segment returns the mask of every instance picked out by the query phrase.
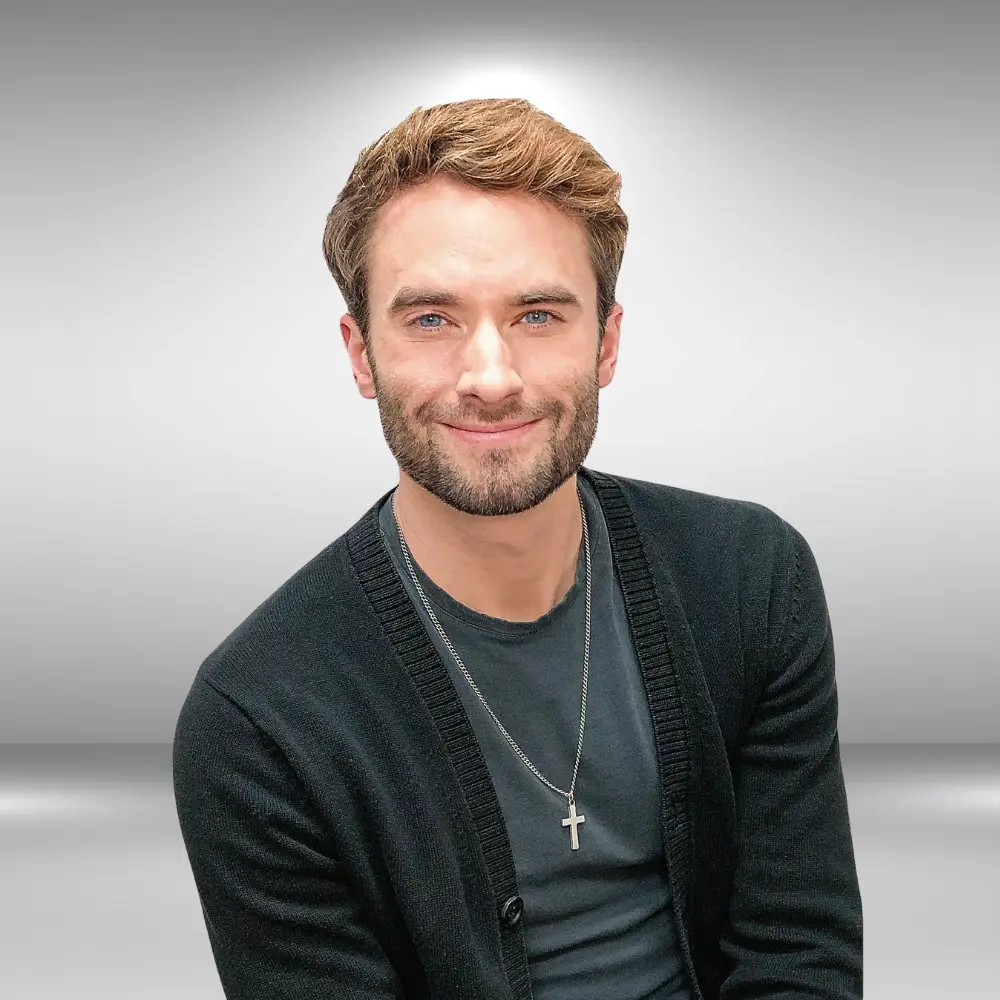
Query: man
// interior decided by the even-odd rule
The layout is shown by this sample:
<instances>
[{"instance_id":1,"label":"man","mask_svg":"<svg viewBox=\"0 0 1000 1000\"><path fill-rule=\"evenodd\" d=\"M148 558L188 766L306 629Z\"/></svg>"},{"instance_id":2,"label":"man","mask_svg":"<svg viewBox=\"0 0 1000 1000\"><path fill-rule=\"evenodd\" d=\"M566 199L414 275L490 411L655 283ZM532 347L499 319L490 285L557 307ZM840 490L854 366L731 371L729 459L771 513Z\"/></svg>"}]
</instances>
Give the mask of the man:
<instances>
[{"instance_id":1,"label":"man","mask_svg":"<svg viewBox=\"0 0 1000 1000\"><path fill-rule=\"evenodd\" d=\"M628 224L617 202L620 179L590 145L523 100L494 100L421 108L363 152L327 221L324 252L349 308L340 328L360 394L376 401L386 441L399 466L399 483L251 614L201 665L177 722L173 775L178 813L220 979L230 1000L420 997L561 1000L862 997L862 914L839 751L833 642L822 583L810 548L799 531L762 506L599 472L582 466L596 433L599 392L615 374L623 311L613 296ZM656 400L643 409L655 432Z\"/></svg>"}]
</instances>

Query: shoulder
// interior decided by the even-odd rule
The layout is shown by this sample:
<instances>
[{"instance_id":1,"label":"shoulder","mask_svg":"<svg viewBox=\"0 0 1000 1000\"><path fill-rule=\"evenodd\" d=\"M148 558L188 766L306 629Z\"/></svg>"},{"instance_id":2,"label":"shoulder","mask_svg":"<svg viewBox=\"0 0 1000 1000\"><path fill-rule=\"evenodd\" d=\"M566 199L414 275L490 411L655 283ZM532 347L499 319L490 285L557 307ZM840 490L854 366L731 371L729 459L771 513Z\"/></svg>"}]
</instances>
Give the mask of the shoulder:
<instances>
[{"instance_id":1,"label":"shoulder","mask_svg":"<svg viewBox=\"0 0 1000 1000\"><path fill-rule=\"evenodd\" d=\"M667 608L678 609L696 646L711 694L718 707L728 701L733 691L742 691L746 700L758 688L772 661L799 589L795 583L809 554L808 546L796 528L768 506L751 500L722 496L630 477L594 475L597 493L609 499L610 520L616 519L615 504L627 503L635 522L641 545ZM729 733L735 733L738 720L732 717L727 724Z\"/></svg>"},{"instance_id":2,"label":"shoulder","mask_svg":"<svg viewBox=\"0 0 1000 1000\"><path fill-rule=\"evenodd\" d=\"M265 721L284 704L301 706L313 693L322 691L328 705L338 703L360 672L371 675L384 657L382 648L370 641L374 631L372 610L357 579L347 549L347 531L314 556L266 597L202 660L197 676L244 707L253 718Z\"/></svg>"},{"instance_id":3,"label":"shoulder","mask_svg":"<svg viewBox=\"0 0 1000 1000\"><path fill-rule=\"evenodd\" d=\"M609 498L619 491L630 509L644 544L652 557L666 559L677 572L683 575L711 573L713 566L730 576L747 572L756 577L780 574L791 556L796 529L767 505L747 499L728 497L647 480L587 470L599 494Z\"/></svg>"}]
</instances>

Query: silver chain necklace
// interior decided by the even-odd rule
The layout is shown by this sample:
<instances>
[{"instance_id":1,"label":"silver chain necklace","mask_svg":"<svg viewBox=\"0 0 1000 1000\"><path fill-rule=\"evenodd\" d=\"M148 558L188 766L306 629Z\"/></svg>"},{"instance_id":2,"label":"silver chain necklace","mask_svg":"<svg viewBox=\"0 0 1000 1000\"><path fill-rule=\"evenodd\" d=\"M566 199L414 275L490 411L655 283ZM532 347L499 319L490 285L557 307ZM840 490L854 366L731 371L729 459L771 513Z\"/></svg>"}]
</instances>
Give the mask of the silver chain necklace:
<instances>
[{"instance_id":1,"label":"silver chain necklace","mask_svg":"<svg viewBox=\"0 0 1000 1000\"><path fill-rule=\"evenodd\" d=\"M396 514L396 490L392 497L392 511L403 553L408 569L426 610L468 682L507 741L530 770L546 785L568 800L569 816L562 820L562 826L570 828L572 850L579 850L577 826L584 821L585 817L576 813L574 792L582 751L585 723L591 626L591 597L592 575L588 525L582 497L578 482L577 491L581 511L586 555L587 586L586 591L586 634L579 736L572 781L569 792L559 789L543 776L514 741L488 704L445 633L428 601L411 562L408 548L403 538Z\"/></svg>"}]
</instances>

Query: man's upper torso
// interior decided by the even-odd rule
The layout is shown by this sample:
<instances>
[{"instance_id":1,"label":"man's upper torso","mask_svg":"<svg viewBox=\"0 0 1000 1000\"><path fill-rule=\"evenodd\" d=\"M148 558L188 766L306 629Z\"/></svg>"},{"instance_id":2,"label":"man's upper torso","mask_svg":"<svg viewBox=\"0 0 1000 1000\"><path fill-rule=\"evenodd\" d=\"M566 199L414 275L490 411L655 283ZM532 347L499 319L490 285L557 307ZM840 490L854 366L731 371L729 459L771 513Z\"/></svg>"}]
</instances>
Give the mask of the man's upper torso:
<instances>
[{"instance_id":1,"label":"man's upper torso","mask_svg":"<svg viewBox=\"0 0 1000 1000\"><path fill-rule=\"evenodd\" d=\"M406 565L389 501L382 504L378 523L394 565L436 645L468 715L495 787L513 852L523 910L522 920L535 1000L577 1000L584 981L589 995L635 1000L689 1000L690 992L678 943L660 832L658 783L652 721L628 627L627 613L611 556L610 542L599 502L588 481L579 476L591 547L591 620L584 741L573 798L584 822L578 826L578 850L571 850L566 799L542 783L519 758L476 695L426 611ZM584 656L586 644L587 558L582 539L575 582L559 604L534 622L509 621L482 614L454 600L410 560L434 613L490 708L540 773L559 788L569 791L579 738Z\"/></svg>"},{"instance_id":2,"label":"man's upper torso","mask_svg":"<svg viewBox=\"0 0 1000 1000\"><path fill-rule=\"evenodd\" d=\"M178 808L220 973L231 997L257 997L250 978L279 977L290 1000L305 1000L344 980L344 996L529 997L533 981L540 997L717 997L724 983L780 984L828 987L831 999L860 995L860 911L836 739L831 640L816 566L800 534L763 506L580 469L591 534L593 581L587 724L577 786L580 850L570 851L564 800L536 779L497 730L426 615L401 556L386 493L354 526L295 575L205 660L181 714L174 746ZM536 623L500 622L457 604L416 569L435 612L490 706L543 776L567 790L577 744L584 646L585 562L582 552L576 582L562 602ZM811 694L814 716L761 716L759 741L742 746L768 675ZM512 920L510 902L520 895L524 916Z\"/></svg>"}]
</instances>

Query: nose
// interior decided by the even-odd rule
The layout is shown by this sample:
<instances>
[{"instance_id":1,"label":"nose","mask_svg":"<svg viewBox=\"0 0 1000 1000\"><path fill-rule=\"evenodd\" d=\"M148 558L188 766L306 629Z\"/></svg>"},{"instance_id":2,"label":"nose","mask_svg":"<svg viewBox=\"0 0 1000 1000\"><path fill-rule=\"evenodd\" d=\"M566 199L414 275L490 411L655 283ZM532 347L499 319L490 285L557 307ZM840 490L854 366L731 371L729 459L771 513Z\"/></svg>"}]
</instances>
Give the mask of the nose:
<instances>
[{"instance_id":1,"label":"nose","mask_svg":"<svg viewBox=\"0 0 1000 1000\"><path fill-rule=\"evenodd\" d=\"M482 322L476 329L463 347L461 359L462 369L457 388L460 395L476 395L489 402L496 402L510 395L520 393L523 389L523 382L516 368L512 349L495 325L489 322Z\"/></svg>"}]
</instances>

